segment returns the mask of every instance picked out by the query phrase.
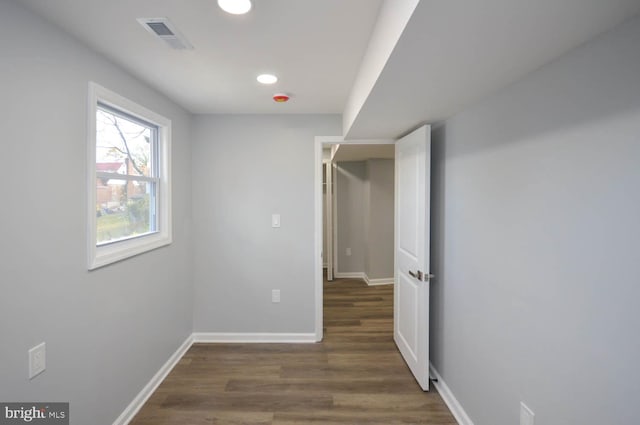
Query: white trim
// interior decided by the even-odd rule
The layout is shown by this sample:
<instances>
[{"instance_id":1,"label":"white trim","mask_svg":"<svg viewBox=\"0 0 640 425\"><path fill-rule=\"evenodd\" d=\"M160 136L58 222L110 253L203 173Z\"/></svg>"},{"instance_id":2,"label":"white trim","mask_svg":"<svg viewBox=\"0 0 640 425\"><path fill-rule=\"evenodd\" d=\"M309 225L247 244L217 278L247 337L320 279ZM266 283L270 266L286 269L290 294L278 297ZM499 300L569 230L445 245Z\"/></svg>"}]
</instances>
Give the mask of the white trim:
<instances>
[{"instance_id":1,"label":"white trim","mask_svg":"<svg viewBox=\"0 0 640 425\"><path fill-rule=\"evenodd\" d=\"M441 397L455 418L459 425L474 425L470 418L465 411L460 403L456 398L453 393L444 381L433 365L434 364L430 363L430 374L432 378L436 378L438 381L431 381L436 388Z\"/></svg>"},{"instance_id":2,"label":"white trim","mask_svg":"<svg viewBox=\"0 0 640 425\"><path fill-rule=\"evenodd\" d=\"M394 277L384 278L370 279L366 273L362 272L336 272L335 275L336 278L347 279L361 279L369 286L386 285L395 283Z\"/></svg>"},{"instance_id":3,"label":"white trim","mask_svg":"<svg viewBox=\"0 0 640 425\"><path fill-rule=\"evenodd\" d=\"M317 342L315 333L238 333L194 332L193 337L194 343L313 343Z\"/></svg>"},{"instance_id":4,"label":"white trim","mask_svg":"<svg viewBox=\"0 0 640 425\"><path fill-rule=\"evenodd\" d=\"M331 144L330 160L333 164L333 161L338 150L340 146L340 144L336 143L335 144Z\"/></svg>"},{"instance_id":5,"label":"white trim","mask_svg":"<svg viewBox=\"0 0 640 425\"><path fill-rule=\"evenodd\" d=\"M365 273L365 277L364 279L368 286L390 285L393 285L395 282L393 277L386 278L382 278L370 279Z\"/></svg>"},{"instance_id":6,"label":"white trim","mask_svg":"<svg viewBox=\"0 0 640 425\"><path fill-rule=\"evenodd\" d=\"M342 143L345 139L341 136L317 136L315 137L315 141L316 143L325 144L331 144Z\"/></svg>"},{"instance_id":7,"label":"white trim","mask_svg":"<svg viewBox=\"0 0 640 425\"><path fill-rule=\"evenodd\" d=\"M183 357L193 344L198 343L316 343L316 333L217 333L195 332L188 336L178 349L177 349L137 395L113 423L113 425L128 425L168 375L175 366Z\"/></svg>"},{"instance_id":8,"label":"white trim","mask_svg":"<svg viewBox=\"0 0 640 425\"><path fill-rule=\"evenodd\" d=\"M366 277L365 273L361 272L336 272L335 275L336 278L347 279L360 279L366 281L365 277Z\"/></svg>"},{"instance_id":9,"label":"white trim","mask_svg":"<svg viewBox=\"0 0 640 425\"><path fill-rule=\"evenodd\" d=\"M390 139L353 139L345 140L343 136L316 136L315 139L316 143L327 144L346 144L357 145L362 144L371 145L375 145L394 144L396 140Z\"/></svg>"},{"instance_id":10,"label":"white trim","mask_svg":"<svg viewBox=\"0 0 640 425\"><path fill-rule=\"evenodd\" d=\"M171 192L171 121L164 117L132 101L93 82L89 82L88 89L87 144L87 251L88 270L92 270L172 243ZM96 114L99 102L140 118L158 127L158 142L160 175L157 195L158 201L158 232L104 245L97 247L96 222Z\"/></svg>"},{"instance_id":11,"label":"white trim","mask_svg":"<svg viewBox=\"0 0 640 425\"><path fill-rule=\"evenodd\" d=\"M332 238L333 246L333 256L334 278L335 276L339 269L339 262L338 237L338 213L337 215L338 207L337 194L338 190L337 165L338 164L332 163L332 181L333 185L332 190L332 211L333 219L332 223L333 239Z\"/></svg>"},{"instance_id":12,"label":"white trim","mask_svg":"<svg viewBox=\"0 0 640 425\"><path fill-rule=\"evenodd\" d=\"M167 361L138 394L117 419L113 423L113 425L127 425L135 416L171 371L193 344L193 335L189 335L186 339Z\"/></svg>"},{"instance_id":13,"label":"white trim","mask_svg":"<svg viewBox=\"0 0 640 425\"><path fill-rule=\"evenodd\" d=\"M159 183L160 179L156 177L152 177L133 175L122 175L118 174L116 180L137 181L141 181L153 183ZM96 172L96 177L99 178L114 179L114 173L102 172Z\"/></svg>"},{"instance_id":14,"label":"white trim","mask_svg":"<svg viewBox=\"0 0 640 425\"><path fill-rule=\"evenodd\" d=\"M320 342L323 338L323 276L322 261L323 237L322 190L322 142L316 136L314 148L314 169L315 173L314 190L314 255L315 301L315 341Z\"/></svg>"},{"instance_id":15,"label":"white trim","mask_svg":"<svg viewBox=\"0 0 640 425\"><path fill-rule=\"evenodd\" d=\"M327 280L331 282L334 278L335 265L334 267L334 235L333 230L334 226L333 221L334 217L333 208L333 165L331 161L329 161L324 164L326 177L325 181L326 185L325 190L325 208L324 210L326 218L326 228L323 228L323 236L326 240L326 251L324 255L324 260L326 261L327 273Z\"/></svg>"}]
</instances>

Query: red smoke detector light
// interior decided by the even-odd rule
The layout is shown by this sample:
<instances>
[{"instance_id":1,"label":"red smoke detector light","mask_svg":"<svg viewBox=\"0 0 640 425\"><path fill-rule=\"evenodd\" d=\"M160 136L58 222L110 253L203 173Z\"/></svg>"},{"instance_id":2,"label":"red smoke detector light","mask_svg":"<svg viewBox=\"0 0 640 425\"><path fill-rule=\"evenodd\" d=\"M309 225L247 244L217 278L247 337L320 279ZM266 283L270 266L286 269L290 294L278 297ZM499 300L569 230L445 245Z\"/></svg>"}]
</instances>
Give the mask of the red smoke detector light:
<instances>
[{"instance_id":1,"label":"red smoke detector light","mask_svg":"<svg viewBox=\"0 0 640 425\"><path fill-rule=\"evenodd\" d=\"M287 102L290 98L287 94L282 93L278 93L273 96L273 100L276 102L281 103Z\"/></svg>"}]
</instances>

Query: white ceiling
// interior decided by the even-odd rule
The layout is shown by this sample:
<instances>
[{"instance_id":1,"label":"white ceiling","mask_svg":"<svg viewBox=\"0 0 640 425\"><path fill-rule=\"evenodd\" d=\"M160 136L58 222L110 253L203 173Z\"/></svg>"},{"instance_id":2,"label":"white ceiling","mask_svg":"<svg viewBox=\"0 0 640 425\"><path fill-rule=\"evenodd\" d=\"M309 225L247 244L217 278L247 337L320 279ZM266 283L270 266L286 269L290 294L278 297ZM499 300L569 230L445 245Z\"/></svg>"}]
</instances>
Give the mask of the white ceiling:
<instances>
[{"instance_id":1,"label":"white ceiling","mask_svg":"<svg viewBox=\"0 0 640 425\"><path fill-rule=\"evenodd\" d=\"M388 60L351 123L346 123L345 137L350 139L379 138L396 138L424 123L435 123L448 118L494 91L519 79L564 53L640 12L640 0L420 0Z\"/></svg>"},{"instance_id":2,"label":"white ceiling","mask_svg":"<svg viewBox=\"0 0 640 425\"><path fill-rule=\"evenodd\" d=\"M218 8L216 0L110 0L19 0L37 13L56 24L160 91L193 113L341 113L354 80L376 19L381 0L254 0L251 13L241 16L229 15ZM196 49L189 51L172 50L145 30L135 19L135 18L167 17ZM281 79L274 86L263 86L256 82L256 75L266 72L274 73ZM286 104L276 104L271 98L277 91L291 94L291 100Z\"/></svg>"},{"instance_id":3,"label":"white ceiling","mask_svg":"<svg viewBox=\"0 0 640 425\"><path fill-rule=\"evenodd\" d=\"M381 8L382 0L254 0L254 9L246 16L232 16L221 11L214 0L19 0L37 13L50 20L194 113L343 113L346 107L345 137L349 139L396 138L423 123L434 123L448 118L492 92L515 81L573 48L640 12L640 0L390 0ZM174 51L143 29L135 19L167 16L195 47L193 51ZM274 86L262 86L255 81L256 74L273 71L281 80ZM363 57L378 57L382 47L384 54L377 67L360 67ZM270 99L275 92L288 92L293 98L286 104L277 104ZM366 77L369 83L356 84L356 75ZM382 24L375 26L379 10Z\"/></svg>"},{"instance_id":4,"label":"white ceiling","mask_svg":"<svg viewBox=\"0 0 640 425\"><path fill-rule=\"evenodd\" d=\"M333 158L334 162L358 161L362 161L370 159L391 159L395 158L395 144L340 144Z\"/></svg>"}]
</instances>

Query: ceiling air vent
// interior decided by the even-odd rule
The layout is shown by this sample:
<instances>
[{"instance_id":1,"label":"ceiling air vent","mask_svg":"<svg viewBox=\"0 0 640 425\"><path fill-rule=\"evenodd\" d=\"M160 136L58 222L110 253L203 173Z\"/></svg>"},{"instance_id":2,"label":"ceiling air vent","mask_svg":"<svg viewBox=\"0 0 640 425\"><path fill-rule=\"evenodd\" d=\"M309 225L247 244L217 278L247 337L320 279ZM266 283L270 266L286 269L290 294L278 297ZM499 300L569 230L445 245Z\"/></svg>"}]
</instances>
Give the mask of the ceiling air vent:
<instances>
[{"instance_id":1,"label":"ceiling air vent","mask_svg":"<svg viewBox=\"0 0 640 425\"><path fill-rule=\"evenodd\" d=\"M167 18L137 18L138 22L148 31L155 36L159 38L169 45L172 48L178 50L189 50L194 48L178 30L170 22Z\"/></svg>"}]
</instances>

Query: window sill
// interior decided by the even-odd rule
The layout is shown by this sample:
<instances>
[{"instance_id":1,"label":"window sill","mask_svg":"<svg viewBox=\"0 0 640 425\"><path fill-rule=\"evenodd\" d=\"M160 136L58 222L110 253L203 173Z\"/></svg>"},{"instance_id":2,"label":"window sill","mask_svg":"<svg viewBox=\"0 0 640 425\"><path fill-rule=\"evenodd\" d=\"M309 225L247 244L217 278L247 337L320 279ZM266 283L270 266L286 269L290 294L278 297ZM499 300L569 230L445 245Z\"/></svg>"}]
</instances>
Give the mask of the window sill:
<instances>
[{"instance_id":1,"label":"window sill","mask_svg":"<svg viewBox=\"0 0 640 425\"><path fill-rule=\"evenodd\" d=\"M156 249L171 244L172 240L171 236L166 234L158 233L156 234L143 236L141 237L96 247L90 248L91 255L89 259L89 270L94 270L104 266L130 258Z\"/></svg>"}]
</instances>

